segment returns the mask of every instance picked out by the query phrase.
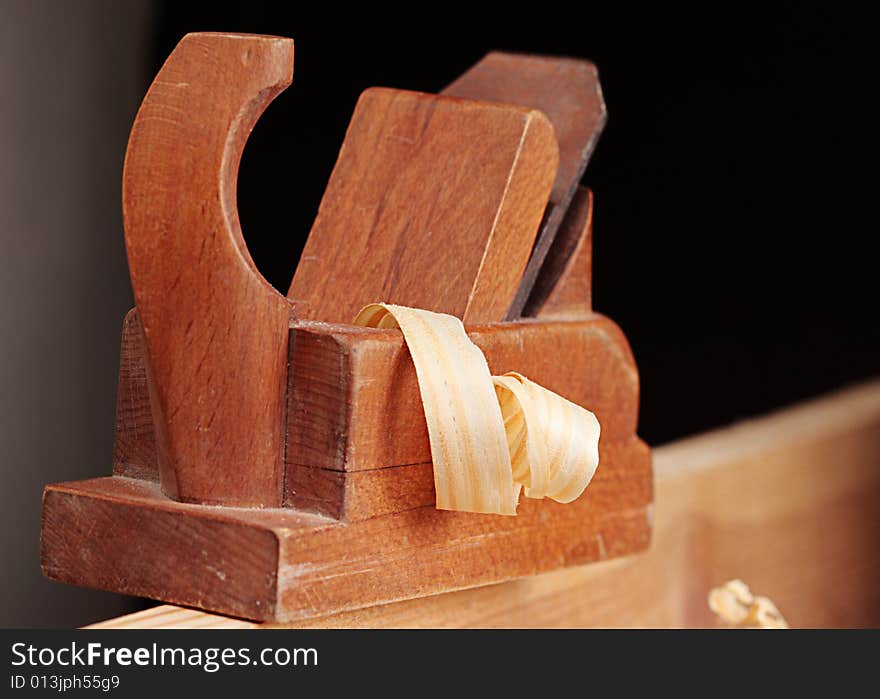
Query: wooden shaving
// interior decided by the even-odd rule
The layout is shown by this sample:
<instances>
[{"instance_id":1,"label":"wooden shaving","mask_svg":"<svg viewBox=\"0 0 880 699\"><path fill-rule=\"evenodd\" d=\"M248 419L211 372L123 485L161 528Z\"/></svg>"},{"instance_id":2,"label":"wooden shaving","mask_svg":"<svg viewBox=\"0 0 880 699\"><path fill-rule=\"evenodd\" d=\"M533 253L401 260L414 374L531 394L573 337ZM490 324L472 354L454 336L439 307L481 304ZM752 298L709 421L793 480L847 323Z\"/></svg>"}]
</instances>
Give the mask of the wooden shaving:
<instances>
[{"instance_id":1,"label":"wooden shaving","mask_svg":"<svg viewBox=\"0 0 880 699\"><path fill-rule=\"evenodd\" d=\"M709 608L727 625L744 628L779 629L785 629L789 628L788 624L777 608L769 598L761 596L754 596L745 583L738 579L734 579L710 591L708 599Z\"/></svg>"},{"instance_id":2,"label":"wooden shaving","mask_svg":"<svg viewBox=\"0 0 880 699\"><path fill-rule=\"evenodd\" d=\"M520 492L531 498L550 498L565 504L577 498L587 487L598 465L599 423L594 414L514 372L493 377L482 351L469 339L460 320L453 316L388 304L372 304L361 310L354 322L365 327L401 329L415 366L429 435L434 472L437 509L515 515Z\"/></svg>"}]
</instances>

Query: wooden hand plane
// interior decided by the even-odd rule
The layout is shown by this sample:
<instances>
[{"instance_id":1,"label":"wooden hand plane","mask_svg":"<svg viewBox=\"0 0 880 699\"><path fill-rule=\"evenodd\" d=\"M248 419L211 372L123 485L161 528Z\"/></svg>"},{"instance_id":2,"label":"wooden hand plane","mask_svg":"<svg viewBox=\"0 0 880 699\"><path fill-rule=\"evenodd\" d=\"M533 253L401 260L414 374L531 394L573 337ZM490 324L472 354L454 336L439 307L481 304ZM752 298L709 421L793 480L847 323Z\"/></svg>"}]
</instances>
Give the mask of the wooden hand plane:
<instances>
[{"instance_id":1,"label":"wooden hand plane","mask_svg":"<svg viewBox=\"0 0 880 699\"><path fill-rule=\"evenodd\" d=\"M236 184L241 151L262 110L292 81L293 43L290 39L254 35L188 34L155 77L135 120L122 174L125 236L136 305L123 325L113 475L45 487L40 554L44 573L55 580L181 604L250 619L280 622L471 587L634 553L649 546L653 492L650 450L637 436L638 374L628 343L618 326L589 307L592 194L576 187L605 115L595 71L581 63L508 56L439 95L373 87L359 99L289 293L285 298L262 278L248 252L237 215ZM430 450L412 362L399 331L366 329L349 324L360 306L377 300L459 315L496 375L513 369L595 413L602 427L599 471L583 495L570 505L524 499L515 518L435 510ZM586 128L565 104L579 90L590 99ZM536 86L531 93L504 91L504 83Z\"/></svg>"}]
</instances>

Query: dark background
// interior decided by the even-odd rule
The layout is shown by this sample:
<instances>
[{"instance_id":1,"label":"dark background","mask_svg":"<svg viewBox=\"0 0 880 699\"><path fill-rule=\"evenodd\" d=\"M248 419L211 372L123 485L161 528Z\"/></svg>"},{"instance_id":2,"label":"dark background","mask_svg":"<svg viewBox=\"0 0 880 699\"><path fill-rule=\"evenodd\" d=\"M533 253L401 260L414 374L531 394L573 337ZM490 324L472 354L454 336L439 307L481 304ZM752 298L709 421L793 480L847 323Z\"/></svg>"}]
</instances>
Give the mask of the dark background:
<instances>
[{"instance_id":1,"label":"dark background","mask_svg":"<svg viewBox=\"0 0 880 699\"><path fill-rule=\"evenodd\" d=\"M255 2L207 10L173 2L163 7L156 30L154 64L157 69L183 33L193 29L227 29L292 36L296 41L295 81L258 122L243 158L239 188L240 215L252 256L269 281L285 293L358 95L367 86L380 85L437 92L492 48L585 57L598 65L609 112L609 123L583 181L595 190L594 306L620 324L632 343L643 379L641 434L654 445L791 402L876 372L880 336L872 308L877 296L864 195L868 189L858 165L863 156L857 100L868 85L859 83L859 20L826 10L727 11L637 10L620 3L556 3L531 12L512 3L461 6L414 3L390 6Z\"/></svg>"},{"instance_id":2,"label":"dark background","mask_svg":"<svg viewBox=\"0 0 880 699\"><path fill-rule=\"evenodd\" d=\"M65 625L90 622L132 608L125 598L48 583L39 575L37 549L40 490L45 482L109 473L120 323L131 301L122 241L119 186L127 132L148 83L184 32L206 30L269 33L296 38L294 84L272 104L253 132L241 165L238 203L245 236L257 266L278 289L286 290L357 97L371 84L436 92L492 48L587 57L599 67L610 119L584 179L595 192L594 306L620 324L631 341L642 375L641 435L654 445L779 407L876 374L880 335L876 318L876 227L867 188L876 181L868 148L868 100L876 89L867 19L835 9L775 8L642 9L617 3L542 4L531 9L518 3L456 4L222 3L0 0L0 234L6 254L0 256L3 403L0 424L6 458L0 470L4 512L2 625Z\"/></svg>"}]
</instances>

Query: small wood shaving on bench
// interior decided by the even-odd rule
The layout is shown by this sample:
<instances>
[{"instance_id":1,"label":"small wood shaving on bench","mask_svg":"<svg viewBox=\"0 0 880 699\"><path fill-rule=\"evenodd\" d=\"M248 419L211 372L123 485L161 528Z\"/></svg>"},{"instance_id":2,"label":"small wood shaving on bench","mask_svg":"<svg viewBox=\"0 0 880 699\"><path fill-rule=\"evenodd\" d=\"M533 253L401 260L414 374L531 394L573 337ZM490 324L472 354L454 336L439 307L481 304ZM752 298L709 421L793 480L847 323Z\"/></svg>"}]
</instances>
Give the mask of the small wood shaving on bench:
<instances>
[{"instance_id":1,"label":"small wood shaving on bench","mask_svg":"<svg viewBox=\"0 0 880 699\"><path fill-rule=\"evenodd\" d=\"M754 596L747 585L741 580L735 579L729 581L722 586L712 589L709 594L708 601L710 609L726 624L734 627L764 629L789 629L787 622L774 604L769 598L761 596Z\"/></svg>"},{"instance_id":2,"label":"small wood shaving on bench","mask_svg":"<svg viewBox=\"0 0 880 699\"><path fill-rule=\"evenodd\" d=\"M454 316L379 302L362 308L353 323L372 328L400 328L414 363L429 436L438 509L509 515L515 515L521 490L528 498L549 498L565 504L579 497L591 481L598 464L599 423L594 414L514 372L492 377L484 354L468 337L461 321Z\"/></svg>"}]
</instances>

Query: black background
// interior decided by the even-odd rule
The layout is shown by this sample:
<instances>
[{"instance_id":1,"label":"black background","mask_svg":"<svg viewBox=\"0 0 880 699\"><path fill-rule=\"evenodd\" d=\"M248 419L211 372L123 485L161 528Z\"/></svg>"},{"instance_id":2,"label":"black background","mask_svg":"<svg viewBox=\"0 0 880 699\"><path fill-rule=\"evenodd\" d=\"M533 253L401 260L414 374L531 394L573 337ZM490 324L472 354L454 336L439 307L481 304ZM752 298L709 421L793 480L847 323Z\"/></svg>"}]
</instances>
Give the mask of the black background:
<instances>
[{"instance_id":1,"label":"black background","mask_svg":"<svg viewBox=\"0 0 880 699\"><path fill-rule=\"evenodd\" d=\"M286 290L359 92L372 84L436 92L492 48L586 57L598 64L610 119L584 180L595 192L594 306L620 324L631 341L642 374L642 436L655 444L777 407L876 373L880 335L876 326L875 229L868 193L876 178L869 172L865 102L877 86L868 69L867 20L831 8L718 6L684 10L662 4L652 10L614 3L387 4L248 2L240 5L165 3L154 26L152 75L185 32L205 29L287 35L297 40L294 85L277 99L254 129L240 168L239 203L245 236L258 267L277 288Z\"/></svg>"}]
</instances>

